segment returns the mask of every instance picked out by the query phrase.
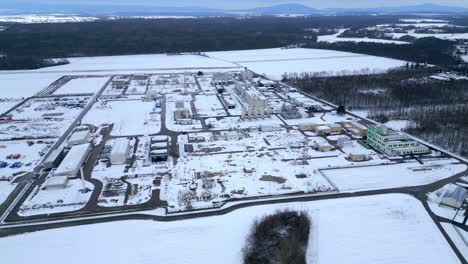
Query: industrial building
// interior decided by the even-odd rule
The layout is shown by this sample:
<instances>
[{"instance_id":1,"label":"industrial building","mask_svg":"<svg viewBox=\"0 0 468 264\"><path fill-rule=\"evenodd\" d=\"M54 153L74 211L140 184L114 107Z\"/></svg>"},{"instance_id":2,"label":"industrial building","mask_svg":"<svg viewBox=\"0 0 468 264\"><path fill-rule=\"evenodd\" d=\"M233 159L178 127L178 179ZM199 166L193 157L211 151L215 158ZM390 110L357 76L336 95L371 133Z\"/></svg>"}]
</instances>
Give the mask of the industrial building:
<instances>
[{"instance_id":1,"label":"industrial building","mask_svg":"<svg viewBox=\"0 0 468 264\"><path fill-rule=\"evenodd\" d=\"M232 84L233 82L233 78L231 74L229 73L217 72L219 73L214 73L212 77L211 85L215 86L216 85L225 85Z\"/></svg>"},{"instance_id":2,"label":"industrial building","mask_svg":"<svg viewBox=\"0 0 468 264\"><path fill-rule=\"evenodd\" d=\"M63 189L67 186L68 182L68 177L66 176L53 176L55 177L50 177L46 180L44 184L44 188L47 190L54 190Z\"/></svg>"},{"instance_id":3,"label":"industrial building","mask_svg":"<svg viewBox=\"0 0 468 264\"><path fill-rule=\"evenodd\" d=\"M356 121L351 121L345 120L347 121L342 121L341 123L345 130L352 134L354 137L358 137L360 138L368 136L366 131L367 129L368 128L361 124Z\"/></svg>"},{"instance_id":4,"label":"industrial building","mask_svg":"<svg viewBox=\"0 0 468 264\"><path fill-rule=\"evenodd\" d=\"M178 110L174 111L174 120L175 120L177 124L183 125L187 125L192 124L191 115L190 111L185 109L181 110Z\"/></svg>"},{"instance_id":5,"label":"industrial building","mask_svg":"<svg viewBox=\"0 0 468 264\"><path fill-rule=\"evenodd\" d=\"M67 154L54 173L54 176L66 176L70 178L77 176L78 172L80 169L83 163L86 159L91 149L91 145L89 142L85 144L77 145L72 147Z\"/></svg>"},{"instance_id":6,"label":"industrial building","mask_svg":"<svg viewBox=\"0 0 468 264\"><path fill-rule=\"evenodd\" d=\"M457 208L461 207L461 206L465 200L466 196L468 192L464 187L454 184L450 184L444 187L445 189L440 198L440 204L443 205L455 208Z\"/></svg>"},{"instance_id":7,"label":"industrial building","mask_svg":"<svg viewBox=\"0 0 468 264\"><path fill-rule=\"evenodd\" d=\"M372 126L367 129L367 140L368 144L382 152L388 155L393 156L404 155L423 154L429 152L429 148L406 136L383 125L376 126Z\"/></svg>"},{"instance_id":8,"label":"industrial building","mask_svg":"<svg viewBox=\"0 0 468 264\"><path fill-rule=\"evenodd\" d=\"M348 155L348 159L354 162L357 162L364 161L368 160L368 156L362 153L351 153Z\"/></svg>"},{"instance_id":9,"label":"industrial building","mask_svg":"<svg viewBox=\"0 0 468 264\"><path fill-rule=\"evenodd\" d=\"M166 161L169 155L169 138L166 136L155 136L151 138L150 142L150 146L149 157L151 162L153 162Z\"/></svg>"},{"instance_id":10,"label":"industrial building","mask_svg":"<svg viewBox=\"0 0 468 264\"><path fill-rule=\"evenodd\" d=\"M53 168L58 166L63 159L64 157L64 153L63 148L59 147L51 152L49 156L46 159L43 164L44 168L49 169Z\"/></svg>"},{"instance_id":11,"label":"industrial building","mask_svg":"<svg viewBox=\"0 0 468 264\"><path fill-rule=\"evenodd\" d=\"M317 150L323 152L328 152L333 150L333 146L328 143L329 142L324 139L318 137L314 139L314 145Z\"/></svg>"},{"instance_id":12,"label":"industrial building","mask_svg":"<svg viewBox=\"0 0 468 264\"><path fill-rule=\"evenodd\" d=\"M116 138L114 142L110 155L110 160L111 164L115 165L120 164L125 164L130 156L131 152L131 147L130 140L126 138Z\"/></svg>"},{"instance_id":13,"label":"industrial building","mask_svg":"<svg viewBox=\"0 0 468 264\"><path fill-rule=\"evenodd\" d=\"M269 106L268 99L256 89L249 85L241 83L237 83L235 86L235 90L242 99L247 106L242 107L241 118L263 118L271 115L271 107Z\"/></svg>"},{"instance_id":14,"label":"industrial building","mask_svg":"<svg viewBox=\"0 0 468 264\"><path fill-rule=\"evenodd\" d=\"M90 131L88 130L83 130L79 131L75 131L70 137L67 142L67 147L71 147L76 145L83 144L89 142L91 135Z\"/></svg>"}]
</instances>

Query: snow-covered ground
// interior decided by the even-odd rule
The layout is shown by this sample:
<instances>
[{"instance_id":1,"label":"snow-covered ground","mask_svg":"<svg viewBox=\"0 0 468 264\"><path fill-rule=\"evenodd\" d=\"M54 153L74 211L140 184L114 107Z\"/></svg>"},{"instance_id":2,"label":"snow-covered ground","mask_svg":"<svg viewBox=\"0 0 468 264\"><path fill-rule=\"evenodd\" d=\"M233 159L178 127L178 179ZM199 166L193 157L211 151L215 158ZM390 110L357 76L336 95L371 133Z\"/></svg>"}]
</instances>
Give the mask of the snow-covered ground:
<instances>
[{"instance_id":1,"label":"snow-covered ground","mask_svg":"<svg viewBox=\"0 0 468 264\"><path fill-rule=\"evenodd\" d=\"M54 94L67 94L90 93L95 93L108 81L109 77L97 77L93 78L81 78L73 79L69 81L64 85L54 92Z\"/></svg>"},{"instance_id":2,"label":"snow-covered ground","mask_svg":"<svg viewBox=\"0 0 468 264\"><path fill-rule=\"evenodd\" d=\"M15 23L31 24L38 23L60 23L81 22L90 22L100 19L96 17L77 16L71 15L73 16L59 15L41 15L26 14L22 15L0 15L0 22Z\"/></svg>"},{"instance_id":3,"label":"snow-covered ground","mask_svg":"<svg viewBox=\"0 0 468 264\"><path fill-rule=\"evenodd\" d=\"M414 121L406 120L393 120L386 122L384 125L395 130L403 130L410 127L414 125Z\"/></svg>"},{"instance_id":4,"label":"snow-covered ground","mask_svg":"<svg viewBox=\"0 0 468 264\"><path fill-rule=\"evenodd\" d=\"M314 264L345 263L361 263L384 264L390 263L409 264L446 264L459 263L458 259L419 201L409 196L395 194L354 198L259 206L240 209L225 215L172 222L136 221L138 220L89 225L43 231L0 239L0 248L2 248L2 260L6 263L63 263L64 256L74 256L78 251L92 258L93 262L119 263L164 263L168 264L191 263L242 263L241 252L254 220L282 209L305 210L311 217L312 226L307 254L307 263ZM67 257L67 264L82 263L83 257ZM138 238L138 243L125 243L124 252L116 253L122 246L122 241L129 241ZM17 248L25 249L29 254L18 254Z\"/></svg>"},{"instance_id":5,"label":"snow-covered ground","mask_svg":"<svg viewBox=\"0 0 468 264\"><path fill-rule=\"evenodd\" d=\"M0 89L1 93L0 97L5 98L17 98L28 97L32 96L47 87L56 80L62 76L59 74L34 74L33 71L24 71L24 73L14 73L14 71L0 71Z\"/></svg>"},{"instance_id":6,"label":"snow-covered ground","mask_svg":"<svg viewBox=\"0 0 468 264\"><path fill-rule=\"evenodd\" d=\"M13 99L13 98L8 100L2 101L0 101L0 113L3 113L9 110L22 101L22 99Z\"/></svg>"},{"instance_id":7,"label":"snow-covered ground","mask_svg":"<svg viewBox=\"0 0 468 264\"><path fill-rule=\"evenodd\" d=\"M121 136L134 135L153 134L158 133L161 128L161 118L159 113L154 112L153 103L139 100L121 100L117 101L102 101L95 103L89 112L84 117L82 123L85 124L92 124L98 126L105 124L115 124L110 135Z\"/></svg>"},{"instance_id":8,"label":"snow-covered ground","mask_svg":"<svg viewBox=\"0 0 468 264\"><path fill-rule=\"evenodd\" d=\"M228 62L197 55L177 55L155 54L149 54L145 55L135 55L113 56L89 57L69 58L70 64L51 67L35 70L37 72L57 72L68 73L73 72L77 75L85 71L87 74L109 72L107 73L127 73L148 72L193 71L216 68L231 70L239 68L238 66Z\"/></svg>"},{"instance_id":9,"label":"snow-covered ground","mask_svg":"<svg viewBox=\"0 0 468 264\"><path fill-rule=\"evenodd\" d=\"M325 73L337 75L359 73L364 71L379 72L385 71L391 68L399 67L405 65L405 62L391 59L366 55L328 50L298 48L292 49L283 49L278 48L274 49L249 50L233 51L208 52L207 56L233 62L248 68L260 74L264 74L270 78L280 80L284 73Z\"/></svg>"},{"instance_id":10,"label":"snow-covered ground","mask_svg":"<svg viewBox=\"0 0 468 264\"><path fill-rule=\"evenodd\" d=\"M447 233L459 251L461 252L465 259L465 261L468 261L468 232L465 231L449 223L442 223L442 225L444 229Z\"/></svg>"},{"instance_id":11,"label":"snow-covered ground","mask_svg":"<svg viewBox=\"0 0 468 264\"><path fill-rule=\"evenodd\" d=\"M83 190L83 183L81 179L70 179L67 185L64 189L48 190L39 189L38 193L34 195L32 193L21 206L18 212L19 215L26 216L56 213L78 210L84 207L87 203L91 196L94 185L89 182L84 182L86 186L90 191L84 193L79 190Z\"/></svg>"},{"instance_id":12,"label":"snow-covered ground","mask_svg":"<svg viewBox=\"0 0 468 264\"><path fill-rule=\"evenodd\" d=\"M382 39L364 38L343 38L339 37L342 33L346 31L346 29L341 29L340 31L335 34L318 36L317 42L327 42L331 43L340 42L369 42L373 43L392 44L400 44L398 45L407 44L411 44L411 43L403 41L389 40Z\"/></svg>"},{"instance_id":13,"label":"snow-covered ground","mask_svg":"<svg viewBox=\"0 0 468 264\"><path fill-rule=\"evenodd\" d=\"M448 40L464 40L468 39L468 33L415 33L411 31L407 33L387 33L388 35L393 37L394 39L398 39L402 37L407 35L411 36L415 38L420 38L431 37Z\"/></svg>"},{"instance_id":14,"label":"snow-covered ground","mask_svg":"<svg viewBox=\"0 0 468 264\"><path fill-rule=\"evenodd\" d=\"M399 164L379 166L375 166L356 168L349 168L326 170L321 172L328 177L332 182L336 184L341 191L350 191L376 189L401 187L406 186L413 186L431 183L451 176L464 170L468 167L463 164L455 164L458 162L452 158L445 160L437 160L425 162L423 166L416 162L411 162Z\"/></svg>"}]
</instances>

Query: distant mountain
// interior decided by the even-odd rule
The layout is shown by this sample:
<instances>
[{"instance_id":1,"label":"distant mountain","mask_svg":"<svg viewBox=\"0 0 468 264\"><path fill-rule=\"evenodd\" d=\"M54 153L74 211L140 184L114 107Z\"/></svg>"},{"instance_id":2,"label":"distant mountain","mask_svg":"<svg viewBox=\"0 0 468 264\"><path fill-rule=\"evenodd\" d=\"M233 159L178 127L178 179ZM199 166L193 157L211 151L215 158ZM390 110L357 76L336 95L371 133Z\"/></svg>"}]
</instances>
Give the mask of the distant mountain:
<instances>
[{"instance_id":1,"label":"distant mountain","mask_svg":"<svg viewBox=\"0 0 468 264\"><path fill-rule=\"evenodd\" d=\"M468 12L468 8L450 6L446 6L434 4L420 4L422 5L403 6L368 8L333 8L325 9L324 11L339 13L359 12L368 13L453 13Z\"/></svg>"},{"instance_id":2,"label":"distant mountain","mask_svg":"<svg viewBox=\"0 0 468 264\"><path fill-rule=\"evenodd\" d=\"M427 4L408 6L385 7L371 8L339 8L317 9L301 4L284 4L258 8L234 10L230 9L216 9L201 7L164 7L141 5L133 5L89 4L85 5L73 4L54 4L14 3L4 3L0 9L0 13L22 14L30 14L53 13L74 14L111 15L191 15L195 16L200 15L242 15L246 14L253 15L299 14L329 14L352 13L419 13L423 12L436 13L451 13L468 12L468 8L438 5L434 4Z\"/></svg>"},{"instance_id":3,"label":"distant mountain","mask_svg":"<svg viewBox=\"0 0 468 264\"><path fill-rule=\"evenodd\" d=\"M284 4L280 5L276 5L274 6L255 8L253 9L243 10L247 13L252 14L265 15L286 14L311 14L320 13L320 10L312 8L311 7L299 4Z\"/></svg>"}]
</instances>

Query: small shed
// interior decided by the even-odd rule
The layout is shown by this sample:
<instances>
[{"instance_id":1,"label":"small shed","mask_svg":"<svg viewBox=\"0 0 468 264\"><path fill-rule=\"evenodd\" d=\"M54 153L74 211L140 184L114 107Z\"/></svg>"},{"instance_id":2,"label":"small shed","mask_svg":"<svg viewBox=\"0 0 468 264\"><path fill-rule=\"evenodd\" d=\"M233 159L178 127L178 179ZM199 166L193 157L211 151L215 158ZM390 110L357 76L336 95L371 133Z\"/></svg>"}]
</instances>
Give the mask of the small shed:
<instances>
[{"instance_id":1,"label":"small shed","mask_svg":"<svg viewBox=\"0 0 468 264\"><path fill-rule=\"evenodd\" d=\"M350 160L356 162L362 161L366 161L367 159L367 155L360 153L350 153L348 157L349 159Z\"/></svg>"}]
</instances>

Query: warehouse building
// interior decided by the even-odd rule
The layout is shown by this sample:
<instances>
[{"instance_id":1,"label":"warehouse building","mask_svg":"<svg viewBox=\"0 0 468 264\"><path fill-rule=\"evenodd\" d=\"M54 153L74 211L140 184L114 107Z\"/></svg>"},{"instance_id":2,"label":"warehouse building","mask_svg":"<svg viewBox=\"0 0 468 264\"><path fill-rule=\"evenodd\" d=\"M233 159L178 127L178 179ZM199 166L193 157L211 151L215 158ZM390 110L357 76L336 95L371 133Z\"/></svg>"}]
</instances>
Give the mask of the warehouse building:
<instances>
[{"instance_id":1,"label":"warehouse building","mask_svg":"<svg viewBox=\"0 0 468 264\"><path fill-rule=\"evenodd\" d=\"M333 150L333 146L328 143L325 139L317 137L318 138L314 138L314 145L317 150L323 152L328 152Z\"/></svg>"},{"instance_id":2,"label":"warehouse building","mask_svg":"<svg viewBox=\"0 0 468 264\"><path fill-rule=\"evenodd\" d=\"M354 137L358 137L361 138L367 136L367 131L366 133L367 128L363 125L359 123L356 121L342 121L342 123L341 123L345 130L352 134Z\"/></svg>"},{"instance_id":3,"label":"warehouse building","mask_svg":"<svg viewBox=\"0 0 468 264\"><path fill-rule=\"evenodd\" d=\"M461 207L461 206L465 200L466 196L468 192L467 191L464 187L454 184L450 184L446 186L445 185L445 190L444 192L441 196L440 204L443 205L455 208L457 208Z\"/></svg>"},{"instance_id":4,"label":"warehouse building","mask_svg":"<svg viewBox=\"0 0 468 264\"><path fill-rule=\"evenodd\" d=\"M391 156L420 154L424 154L430 152L429 148L408 137L405 135L395 131L382 125L377 126L372 126L367 129L367 140L368 144L380 151L386 154Z\"/></svg>"},{"instance_id":5,"label":"warehouse building","mask_svg":"<svg viewBox=\"0 0 468 264\"><path fill-rule=\"evenodd\" d=\"M110 155L110 160L111 164L116 165L121 164L125 164L130 156L131 152L131 147L130 140L126 138L117 138L114 142Z\"/></svg>"},{"instance_id":6,"label":"warehouse building","mask_svg":"<svg viewBox=\"0 0 468 264\"><path fill-rule=\"evenodd\" d=\"M58 166L63 159L64 157L64 153L63 148L59 147L51 152L49 156L46 159L43 164L44 168L49 169L53 168Z\"/></svg>"},{"instance_id":7,"label":"warehouse building","mask_svg":"<svg viewBox=\"0 0 468 264\"><path fill-rule=\"evenodd\" d=\"M54 176L66 176L70 178L77 176L78 172L80 169L83 163L86 159L91 149L91 144L87 143L85 144L77 145L72 147L67 154L54 173Z\"/></svg>"},{"instance_id":8,"label":"warehouse building","mask_svg":"<svg viewBox=\"0 0 468 264\"><path fill-rule=\"evenodd\" d=\"M76 145L83 144L89 142L91 135L90 131L88 130L83 130L79 131L75 131L70 137L67 142L67 147L71 147Z\"/></svg>"}]
</instances>

